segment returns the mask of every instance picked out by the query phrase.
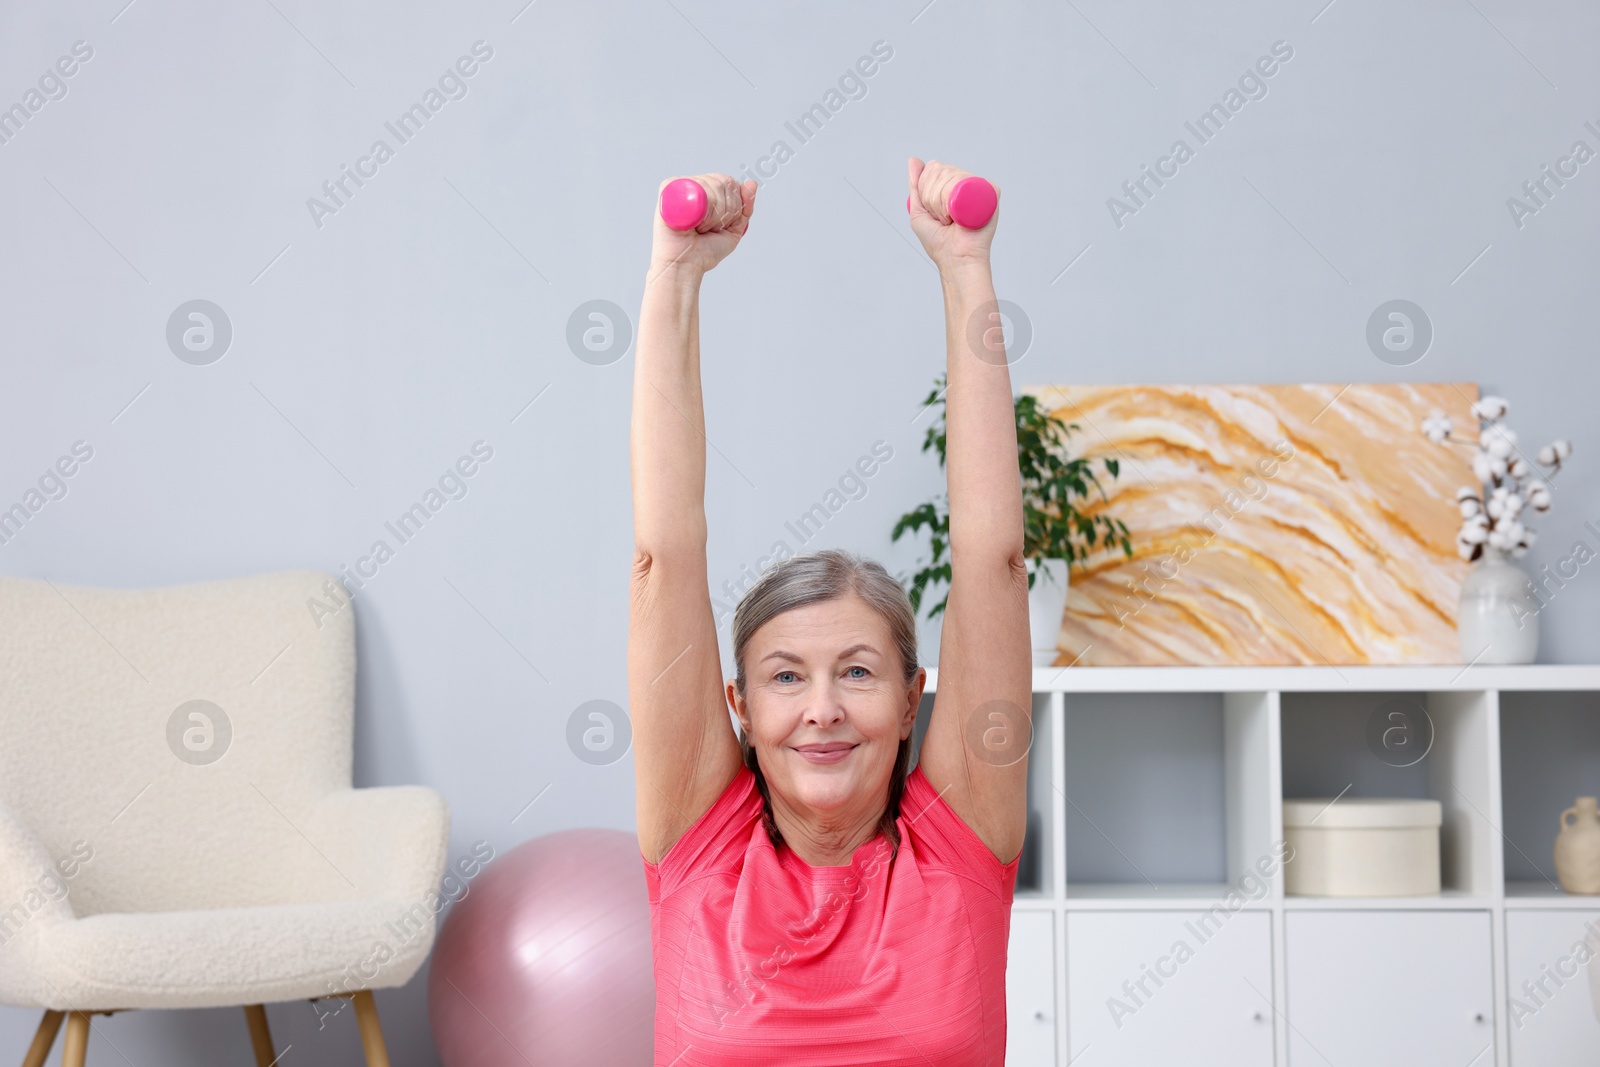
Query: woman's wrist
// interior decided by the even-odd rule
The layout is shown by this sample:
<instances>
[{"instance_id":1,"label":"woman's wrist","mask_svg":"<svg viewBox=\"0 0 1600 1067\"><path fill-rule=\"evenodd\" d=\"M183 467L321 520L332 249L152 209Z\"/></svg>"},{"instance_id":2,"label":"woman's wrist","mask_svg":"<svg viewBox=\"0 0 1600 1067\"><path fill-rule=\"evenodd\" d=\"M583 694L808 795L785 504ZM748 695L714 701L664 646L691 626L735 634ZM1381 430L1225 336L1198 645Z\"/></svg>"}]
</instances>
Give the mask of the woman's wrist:
<instances>
[{"instance_id":1,"label":"woman's wrist","mask_svg":"<svg viewBox=\"0 0 1600 1067\"><path fill-rule=\"evenodd\" d=\"M942 285L946 288L967 289L973 287L992 286L992 273L990 261L987 256L957 256L938 265Z\"/></svg>"},{"instance_id":2,"label":"woman's wrist","mask_svg":"<svg viewBox=\"0 0 1600 1067\"><path fill-rule=\"evenodd\" d=\"M947 309L952 310L974 306L995 299L992 273L987 259L979 260L964 259L940 265L940 283Z\"/></svg>"},{"instance_id":3,"label":"woman's wrist","mask_svg":"<svg viewBox=\"0 0 1600 1067\"><path fill-rule=\"evenodd\" d=\"M653 258L647 272L647 284L654 284L660 280L670 285L697 288L704 276L704 269L697 265L682 259L674 260L657 260Z\"/></svg>"}]
</instances>

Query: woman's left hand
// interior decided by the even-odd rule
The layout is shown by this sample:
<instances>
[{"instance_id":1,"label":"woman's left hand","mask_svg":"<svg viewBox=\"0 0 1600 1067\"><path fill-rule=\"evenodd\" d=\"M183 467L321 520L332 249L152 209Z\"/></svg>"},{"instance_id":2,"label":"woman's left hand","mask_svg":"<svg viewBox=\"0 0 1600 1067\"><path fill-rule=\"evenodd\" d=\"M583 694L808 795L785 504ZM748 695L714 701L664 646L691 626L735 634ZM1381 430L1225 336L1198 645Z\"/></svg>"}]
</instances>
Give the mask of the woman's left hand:
<instances>
[{"instance_id":1,"label":"woman's left hand","mask_svg":"<svg viewBox=\"0 0 1600 1067\"><path fill-rule=\"evenodd\" d=\"M949 193L960 180L972 176L970 172L933 160L927 162L911 156L908 161L911 225L929 255L941 271L964 260L987 263L999 213L998 208L983 229L969 230L951 220L947 208Z\"/></svg>"}]
</instances>

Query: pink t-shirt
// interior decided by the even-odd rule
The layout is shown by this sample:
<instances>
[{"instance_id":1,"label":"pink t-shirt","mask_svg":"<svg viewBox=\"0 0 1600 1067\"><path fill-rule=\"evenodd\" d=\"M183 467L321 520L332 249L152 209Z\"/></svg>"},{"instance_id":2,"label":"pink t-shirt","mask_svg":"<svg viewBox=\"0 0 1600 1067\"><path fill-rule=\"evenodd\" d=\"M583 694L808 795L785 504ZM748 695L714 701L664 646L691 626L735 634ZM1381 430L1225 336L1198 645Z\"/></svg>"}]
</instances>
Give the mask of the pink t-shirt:
<instances>
[{"instance_id":1,"label":"pink t-shirt","mask_svg":"<svg viewBox=\"0 0 1600 1067\"><path fill-rule=\"evenodd\" d=\"M1006 1037L1005 973L1012 901L1020 856L1004 865L936 792L918 766L908 776L898 823L902 844L891 867L889 840L881 833L858 849L848 866L812 867L787 847L775 850L762 824L762 802L753 773L743 764L725 791L656 865L644 860L651 910L656 992L655 1067L741 1067L782 1063L819 1067L871 1064L883 1067L1002 1067Z\"/></svg>"}]
</instances>

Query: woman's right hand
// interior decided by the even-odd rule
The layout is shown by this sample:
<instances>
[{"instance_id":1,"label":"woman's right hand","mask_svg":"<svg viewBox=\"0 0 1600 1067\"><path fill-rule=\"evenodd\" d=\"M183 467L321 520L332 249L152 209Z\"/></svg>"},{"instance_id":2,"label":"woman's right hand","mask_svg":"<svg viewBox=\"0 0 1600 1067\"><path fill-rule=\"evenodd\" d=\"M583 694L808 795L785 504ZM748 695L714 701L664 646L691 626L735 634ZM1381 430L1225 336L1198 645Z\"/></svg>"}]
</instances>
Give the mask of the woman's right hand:
<instances>
[{"instance_id":1,"label":"woman's right hand","mask_svg":"<svg viewBox=\"0 0 1600 1067\"><path fill-rule=\"evenodd\" d=\"M694 231L677 231L666 225L660 213L660 193L673 178L661 182L653 208L654 223L651 274L668 266L688 266L703 272L711 270L737 246L746 231L753 208L757 185L754 180L738 183L731 176L713 173L691 176L707 193L708 205L705 217Z\"/></svg>"}]
</instances>

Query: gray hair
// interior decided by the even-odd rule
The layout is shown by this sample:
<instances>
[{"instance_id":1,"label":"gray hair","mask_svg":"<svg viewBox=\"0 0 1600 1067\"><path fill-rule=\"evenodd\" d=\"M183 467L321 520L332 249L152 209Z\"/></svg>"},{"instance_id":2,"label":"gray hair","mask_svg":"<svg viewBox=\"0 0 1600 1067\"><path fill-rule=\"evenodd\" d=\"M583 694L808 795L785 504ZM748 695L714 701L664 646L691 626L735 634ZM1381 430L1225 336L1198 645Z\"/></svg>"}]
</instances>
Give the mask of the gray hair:
<instances>
[{"instance_id":1,"label":"gray hair","mask_svg":"<svg viewBox=\"0 0 1600 1067\"><path fill-rule=\"evenodd\" d=\"M764 624L781 613L815 603L839 599L853 593L861 598L887 622L901 661L902 680L909 689L919 670L914 612L905 589L880 563L841 549L828 549L786 558L768 569L737 605L732 626L736 690L743 699L746 686L744 656L749 640ZM901 839L896 825L908 773L912 740L909 736L900 742L889 786L887 806L878 826L892 844L891 860L896 856ZM783 841L774 820L768 786L748 737L741 731L739 740L745 765L753 772L763 800L763 824L776 849Z\"/></svg>"}]
</instances>

